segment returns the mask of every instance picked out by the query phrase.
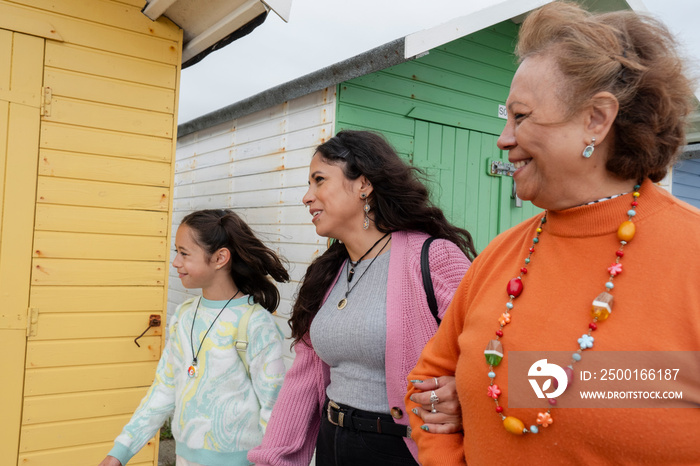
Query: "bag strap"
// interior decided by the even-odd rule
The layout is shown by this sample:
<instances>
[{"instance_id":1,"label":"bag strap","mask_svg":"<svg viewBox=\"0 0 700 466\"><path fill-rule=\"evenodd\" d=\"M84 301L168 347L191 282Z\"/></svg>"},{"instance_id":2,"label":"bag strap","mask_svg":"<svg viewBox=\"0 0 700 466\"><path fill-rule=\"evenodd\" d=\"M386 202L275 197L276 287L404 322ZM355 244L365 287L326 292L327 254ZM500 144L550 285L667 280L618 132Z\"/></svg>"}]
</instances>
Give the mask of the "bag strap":
<instances>
[{"instance_id":1,"label":"bag strap","mask_svg":"<svg viewBox=\"0 0 700 466\"><path fill-rule=\"evenodd\" d=\"M421 272L423 284L425 291L429 308L439 327L441 320L438 316L438 308L433 286L432 279L430 272L429 257L429 252L430 244L437 238L433 237L429 237L424 241L421 252Z\"/></svg>"},{"instance_id":2,"label":"bag strap","mask_svg":"<svg viewBox=\"0 0 700 466\"><path fill-rule=\"evenodd\" d=\"M247 329L248 323L252 314L256 308L256 306L251 306L249 310L245 312L239 321L236 338L234 338L234 345L248 374L250 374L249 367L247 360L247 349L249 343L247 339Z\"/></svg>"}]
</instances>

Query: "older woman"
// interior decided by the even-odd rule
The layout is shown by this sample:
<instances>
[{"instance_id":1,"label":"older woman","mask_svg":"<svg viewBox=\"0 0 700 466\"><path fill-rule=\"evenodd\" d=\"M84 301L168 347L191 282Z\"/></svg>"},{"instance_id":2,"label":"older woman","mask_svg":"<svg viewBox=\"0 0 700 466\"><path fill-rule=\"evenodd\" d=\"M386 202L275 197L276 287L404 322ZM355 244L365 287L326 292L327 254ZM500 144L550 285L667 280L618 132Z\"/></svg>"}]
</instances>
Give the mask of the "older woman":
<instances>
[{"instance_id":1,"label":"older woman","mask_svg":"<svg viewBox=\"0 0 700 466\"><path fill-rule=\"evenodd\" d=\"M476 260L462 282L436 336L427 345L409 378L420 380L455 374L462 411L464 433L437 436L424 427L421 418L410 416L422 465L485 464L699 464L700 415L696 409L604 409L566 408L564 398L585 387L577 369L598 352L628 351L700 351L700 211L674 198L653 183L663 178L684 140L685 117L690 111L691 88L671 36L657 21L628 12L591 15L573 4L554 2L531 14L522 25L517 50L521 63L513 79L507 103L508 119L498 143L518 170L513 174L518 195L546 211L498 236ZM537 406L515 407L515 359L520 351L565 351L569 356L564 365L571 391L563 394L560 407L554 397ZM685 373L684 403L699 406L697 374ZM406 407L427 403L429 394L410 388Z\"/></svg>"},{"instance_id":2,"label":"older woman","mask_svg":"<svg viewBox=\"0 0 700 466\"><path fill-rule=\"evenodd\" d=\"M318 147L310 165L308 190L302 201L308 206L318 235L338 239L309 266L297 296L290 322L296 355L279 396L261 446L249 453L249 459L257 464L308 466L315 448L317 465L415 465L416 446L411 438L404 401L408 371L414 366L423 347L437 329L436 320L430 311L421 275L421 252L428 236L436 238L428 252L438 313L441 318L451 299L475 252L469 233L450 224L440 209L430 204L427 191L414 169L402 161L390 145L379 135L363 131L342 131ZM444 397L454 393L454 383L447 378L434 378L424 385ZM443 424L451 419L444 406L436 406L432 421Z\"/></svg>"}]
</instances>

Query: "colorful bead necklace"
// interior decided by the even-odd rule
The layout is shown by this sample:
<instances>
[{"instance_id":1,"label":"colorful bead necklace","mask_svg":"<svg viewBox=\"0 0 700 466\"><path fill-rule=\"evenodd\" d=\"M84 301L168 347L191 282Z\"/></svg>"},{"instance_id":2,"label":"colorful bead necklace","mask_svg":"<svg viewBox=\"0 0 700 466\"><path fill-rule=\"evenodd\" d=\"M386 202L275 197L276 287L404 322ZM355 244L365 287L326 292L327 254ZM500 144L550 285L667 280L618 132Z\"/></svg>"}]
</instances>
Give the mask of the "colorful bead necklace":
<instances>
[{"instance_id":1,"label":"colorful bead necklace","mask_svg":"<svg viewBox=\"0 0 700 466\"><path fill-rule=\"evenodd\" d=\"M506 311L498 318L499 328L496 332L496 339L489 341L484 353L489 369L488 375L490 383L486 394L495 401L495 412L500 416L506 430L512 434L521 435L528 432L535 434L539 432L539 426L547 427L553 423L551 412L552 408L556 406L557 402L556 398L548 398L550 408L543 412L538 413L536 423L527 428L521 420L512 416L505 416L503 408L499 403L499 397L503 391L494 383L496 375L494 368L499 365L504 356L503 346L500 340L504 335L503 329L511 322L514 305L514 301L523 291L522 277L527 274L527 266L530 262L544 225L548 220L546 211L536 231L535 238L518 276L510 280L507 285L507 293L510 299L506 304ZM636 214L637 200L640 195L639 191L640 185L635 185L631 207L627 212L628 219L619 226L617 233L620 245L615 254L616 258L614 263L608 268L609 278L605 285L606 290L601 293L593 300L591 312L592 320L588 326L588 331L577 340L579 349L572 354L571 364L564 369L570 384L573 380L574 373L573 364L581 360L581 353L585 350L593 347L594 339L592 332L596 330L599 322L606 320L612 312L613 297L610 293L614 287L613 281L615 277L622 272L621 258L624 256L623 247L634 238L636 228L632 220Z\"/></svg>"}]
</instances>

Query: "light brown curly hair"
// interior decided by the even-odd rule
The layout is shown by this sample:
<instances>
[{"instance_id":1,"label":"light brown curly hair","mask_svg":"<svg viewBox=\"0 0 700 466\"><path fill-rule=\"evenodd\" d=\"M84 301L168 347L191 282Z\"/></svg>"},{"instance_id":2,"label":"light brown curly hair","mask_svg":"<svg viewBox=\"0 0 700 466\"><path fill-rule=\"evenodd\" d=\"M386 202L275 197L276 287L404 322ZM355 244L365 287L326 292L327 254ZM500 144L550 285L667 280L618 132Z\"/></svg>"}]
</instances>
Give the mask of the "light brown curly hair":
<instances>
[{"instance_id":1,"label":"light brown curly hair","mask_svg":"<svg viewBox=\"0 0 700 466\"><path fill-rule=\"evenodd\" d=\"M516 52L520 62L533 55L546 55L554 60L565 79L565 95L559 96L569 109L570 116L592 102L592 98L597 92L608 91L619 101L619 111L614 123L614 148L606 164L607 170L619 178L640 180L647 177L654 181L660 181L674 162L681 146L685 143L686 118L693 108L693 81L687 76L685 66L678 52L675 39L664 25L652 18L629 11L593 14L570 2L553 2L531 13L521 25Z\"/></svg>"}]
</instances>

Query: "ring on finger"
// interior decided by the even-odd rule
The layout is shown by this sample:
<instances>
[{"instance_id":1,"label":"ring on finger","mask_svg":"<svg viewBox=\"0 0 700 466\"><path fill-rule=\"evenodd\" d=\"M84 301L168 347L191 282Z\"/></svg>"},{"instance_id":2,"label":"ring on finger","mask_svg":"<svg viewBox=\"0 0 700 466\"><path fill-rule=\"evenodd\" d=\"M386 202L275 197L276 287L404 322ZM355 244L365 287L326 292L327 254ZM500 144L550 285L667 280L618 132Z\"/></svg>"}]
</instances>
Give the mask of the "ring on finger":
<instances>
[{"instance_id":1,"label":"ring on finger","mask_svg":"<svg viewBox=\"0 0 700 466\"><path fill-rule=\"evenodd\" d=\"M430 400L431 404L435 404L439 403L439 399L434 390L432 390L430 395L429 402Z\"/></svg>"},{"instance_id":2,"label":"ring on finger","mask_svg":"<svg viewBox=\"0 0 700 466\"><path fill-rule=\"evenodd\" d=\"M438 411L436 409L434 404L432 402L431 405L431 413L437 413Z\"/></svg>"},{"instance_id":3,"label":"ring on finger","mask_svg":"<svg viewBox=\"0 0 700 466\"><path fill-rule=\"evenodd\" d=\"M436 390L439 386L438 380L437 377L434 377L434 380L436 387L435 386Z\"/></svg>"}]
</instances>

